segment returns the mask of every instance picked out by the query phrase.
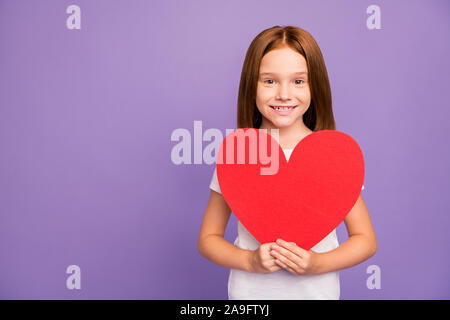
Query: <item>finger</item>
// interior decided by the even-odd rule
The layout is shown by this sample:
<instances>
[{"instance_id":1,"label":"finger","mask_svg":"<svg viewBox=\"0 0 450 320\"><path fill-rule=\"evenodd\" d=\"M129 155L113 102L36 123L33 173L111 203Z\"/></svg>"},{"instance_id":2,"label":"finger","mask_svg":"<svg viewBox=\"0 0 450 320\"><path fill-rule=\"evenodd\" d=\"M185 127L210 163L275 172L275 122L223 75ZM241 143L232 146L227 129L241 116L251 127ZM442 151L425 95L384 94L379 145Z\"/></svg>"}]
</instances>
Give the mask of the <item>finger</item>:
<instances>
[{"instance_id":1,"label":"finger","mask_svg":"<svg viewBox=\"0 0 450 320\"><path fill-rule=\"evenodd\" d=\"M275 260L279 260L283 263L289 267L290 267L295 270L296 269L298 268L299 264L295 263L295 262L279 253L274 250L273 255L274 253L274 257L275 255L277 259Z\"/></svg>"},{"instance_id":2,"label":"finger","mask_svg":"<svg viewBox=\"0 0 450 320\"><path fill-rule=\"evenodd\" d=\"M275 264L276 256L271 254L269 254L271 255L263 260L268 262L266 263L271 266L273 265L277 265ZM273 251L272 249L269 253L272 251Z\"/></svg>"},{"instance_id":3,"label":"finger","mask_svg":"<svg viewBox=\"0 0 450 320\"><path fill-rule=\"evenodd\" d=\"M295 275L300 275L304 274L304 269L300 267L292 268L284 263L278 259L277 260L277 264L282 264L284 265L283 269L285 269Z\"/></svg>"},{"instance_id":4,"label":"finger","mask_svg":"<svg viewBox=\"0 0 450 320\"><path fill-rule=\"evenodd\" d=\"M269 269L271 273L272 272L277 271L282 269L282 267L275 263L274 262L274 266L273 266Z\"/></svg>"},{"instance_id":5,"label":"finger","mask_svg":"<svg viewBox=\"0 0 450 320\"><path fill-rule=\"evenodd\" d=\"M260 246L262 246L267 248L268 246L270 249L270 246L276 244L276 242L267 242L269 243L265 243Z\"/></svg>"},{"instance_id":6,"label":"finger","mask_svg":"<svg viewBox=\"0 0 450 320\"><path fill-rule=\"evenodd\" d=\"M265 269L269 271L269 272L273 272L281 269L281 268L275 261L275 259L271 260L270 262L266 263Z\"/></svg>"},{"instance_id":7,"label":"finger","mask_svg":"<svg viewBox=\"0 0 450 320\"><path fill-rule=\"evenodd\" d=\"M273 266L277 266L276 262L276 258L274 258L270 260L270 265Z\"/></svg>"},{"instance_id":8,"label":"finger","mask_svg":"<svg viewBox=\"0 0 450 320\"><path fill-rule=\"evenodd\" d=\"M303 260L301 257L289 250L277 245L275 245L272 250L273 250L280 255L281 255L287 258L295 263L295 264L300 265L300 264ZM277 255L273 255L278 258L279 256Z\"/></svg>"},{"instance_id":9,"label":"finger","mask_svg":"<svg viewBox=\"0 0 450 320\"><path fill-rule=\"evenodd\" d=\"M297 272L295 270L288 266L280 260L278 259L277 258L276 262L280 267L286 270L295 275L297 275Z\"/></svg>"},{"instance_id":10,"label":"finger","mask_svg":"<svg viewBox=\"0 0 450 320\"><path fill-rule=\"evenodd\" d=\"M283 269L287 269L289 268L285 263L284 264L281 260L277 259L275 260L275 264L283 268Z\"/></svg>"},{"instance_id":11,"label":"finger","mask_svg":"<svg viewBox=\"0 0 450 320\"><path fill-rule=\"evenodd\" d=\"M303 257L308 253L308 251L298 246L293 242L288 242L281 239L278 239L276 242L277 244L290 251L294 253L298 256L302 258Z\"/></svg>"},{"instance_id":12,"label":"finger","mask_svg":"<svg viewBox=\"0 0 450 320\"><path fill-rule=\"evenodd\" d=\"M269 252L269 253L271 256L271 258L276 259L277 256L276 255L275 247L273 247Z\"/></svg>"}]
</instances>

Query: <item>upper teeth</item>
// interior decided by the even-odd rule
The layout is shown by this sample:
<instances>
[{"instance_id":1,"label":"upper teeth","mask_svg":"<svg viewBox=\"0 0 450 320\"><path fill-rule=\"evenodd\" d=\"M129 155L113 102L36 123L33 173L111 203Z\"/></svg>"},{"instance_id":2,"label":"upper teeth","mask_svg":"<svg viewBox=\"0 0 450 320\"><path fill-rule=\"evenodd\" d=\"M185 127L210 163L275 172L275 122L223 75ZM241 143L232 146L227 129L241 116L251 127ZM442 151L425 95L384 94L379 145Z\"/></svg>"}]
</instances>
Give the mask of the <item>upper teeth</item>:
<instances>
[{"instance_id":1,"label":"upper teeth","mask_svg":"<svg viewBox=\"0 0 450 320\"><path fill-rule=\"evenodd\" d=\"M277 110L287 110L293 107L281 107L275 106L273 107Z\"/></svg>"}]
</instances>

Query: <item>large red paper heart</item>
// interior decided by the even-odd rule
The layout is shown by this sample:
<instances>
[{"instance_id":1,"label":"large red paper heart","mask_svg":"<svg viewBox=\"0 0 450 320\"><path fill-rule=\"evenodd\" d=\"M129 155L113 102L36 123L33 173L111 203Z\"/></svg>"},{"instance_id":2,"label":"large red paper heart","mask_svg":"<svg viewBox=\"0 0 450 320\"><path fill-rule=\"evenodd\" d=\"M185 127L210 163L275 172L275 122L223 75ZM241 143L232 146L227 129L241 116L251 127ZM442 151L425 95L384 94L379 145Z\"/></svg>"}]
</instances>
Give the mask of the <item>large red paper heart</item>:
<instances>
[{"instance_id":1,"label":"large red paper heart","mask_svg":"<svg viewBox=\"0 0 450 320\"><path fill-rule=\"evenodd\" d=\"M323 130L311 133L302 139L293 150L288 162L276 139L265 131L252 128L242 128L229 133L223 141L219 149L217 165L217 175L221 191L231 210L250 233L261 243L273 242L279 238L295 243L306 250L312 248L338 226L353 207L361 191L364 179L364 161L362 152L357 143L350 135L334 130ZM278 171L274 174L261 173L270 166L263 155L275 155L278 149L279 161ZM243 144L238 144L240 138L244 137L245 161L238 162L238 153L243 151ZM256 151L256 161L252 164L249 151ZM253 133L256 139L250 139Z\"/></svg>"}]
</instances>

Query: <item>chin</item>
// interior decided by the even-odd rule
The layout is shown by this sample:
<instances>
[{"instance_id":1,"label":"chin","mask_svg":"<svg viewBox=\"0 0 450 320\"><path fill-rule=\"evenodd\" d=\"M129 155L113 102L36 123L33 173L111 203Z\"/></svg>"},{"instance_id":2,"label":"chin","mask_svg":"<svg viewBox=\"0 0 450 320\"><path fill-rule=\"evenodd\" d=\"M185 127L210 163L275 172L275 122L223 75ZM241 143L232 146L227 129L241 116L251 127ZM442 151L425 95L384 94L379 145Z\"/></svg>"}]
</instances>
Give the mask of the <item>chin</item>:
<instances>
[{"instance_id":1,"label":"chin","mask_svg":"<svg viewBox=\"0 0 450 320\"><path fill-rule=\"evenodd\" d=\"M282 129L280 128L285 128L289 127L294 124L296 120L288 119L274 119L272 122L272 124L276 127Z\"/></svg>"}]
</instances>

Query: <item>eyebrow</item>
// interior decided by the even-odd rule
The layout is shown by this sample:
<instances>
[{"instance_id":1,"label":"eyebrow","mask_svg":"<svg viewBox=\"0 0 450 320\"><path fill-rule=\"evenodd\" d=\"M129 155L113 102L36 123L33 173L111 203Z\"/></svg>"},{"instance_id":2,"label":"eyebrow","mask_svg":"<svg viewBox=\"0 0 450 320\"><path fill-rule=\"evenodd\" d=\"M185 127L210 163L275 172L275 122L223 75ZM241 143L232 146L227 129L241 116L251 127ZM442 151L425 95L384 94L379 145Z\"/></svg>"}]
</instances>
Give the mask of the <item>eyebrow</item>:
<instances>
[{"instance_id":1,"label":"eyebrow","mask_svg":"<svg viewBox=\"0 0 450 320\"><path fill-rule=\"evenodd\" d=\"M265 73L261 73L260 76L269 75L277 75L277 73L267 72L263 72ZM295 72L290 75L296 75L307 74L307 72L306 71L303 71L299 72Z\"/></svg>"}]
</instances>

